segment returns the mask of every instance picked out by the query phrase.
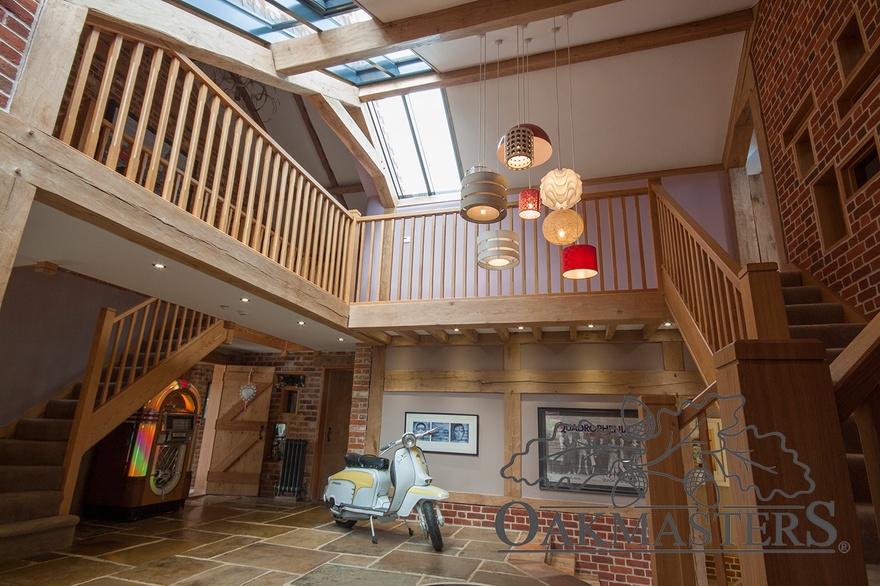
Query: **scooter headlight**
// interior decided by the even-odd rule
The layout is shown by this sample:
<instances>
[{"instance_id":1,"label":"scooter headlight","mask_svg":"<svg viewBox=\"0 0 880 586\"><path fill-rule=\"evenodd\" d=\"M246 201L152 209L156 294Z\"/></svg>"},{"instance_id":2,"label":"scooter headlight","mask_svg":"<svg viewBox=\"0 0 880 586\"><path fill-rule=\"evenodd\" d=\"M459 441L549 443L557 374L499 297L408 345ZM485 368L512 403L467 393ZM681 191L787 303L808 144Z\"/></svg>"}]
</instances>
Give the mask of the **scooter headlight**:
<instances>
[{"instance_id":1,"label":"scooter headlight","mask_svg":"<svg viewBox=\"0 0 880 586\"><path fill-rule=\"evenodd\" d=\"M402 439L403 446L407 448L407 449L411 448L415 446L417 442L416 436L411 433L405 433Z\"/></svg>"}]
</instances>

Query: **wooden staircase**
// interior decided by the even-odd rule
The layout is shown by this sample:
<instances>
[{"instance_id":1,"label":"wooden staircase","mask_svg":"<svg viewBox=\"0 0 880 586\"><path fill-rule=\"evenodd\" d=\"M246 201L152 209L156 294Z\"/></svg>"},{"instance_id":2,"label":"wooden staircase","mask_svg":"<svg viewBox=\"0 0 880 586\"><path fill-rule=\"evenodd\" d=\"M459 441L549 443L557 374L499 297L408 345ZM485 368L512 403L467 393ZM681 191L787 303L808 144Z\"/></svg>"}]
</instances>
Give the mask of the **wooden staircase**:
<instances>
[{"instance_id":1,"label":"wooden staircase","mask_svg":"<svg viewBox=\"0 0 880 586\"><path fill-rule=\"evenodd\" d=\"M224 321L156 299L150 300L118 316L109 307L102 310L82 384L73 386L69 398L57 398L46 402L43 417L19 419L11 436L0 440L0 562L28 557L66 548L72 544L78 517L69 514L83 454L172 381L184 373L230 337L233 330Z\"/></svg>"}]
</instances>

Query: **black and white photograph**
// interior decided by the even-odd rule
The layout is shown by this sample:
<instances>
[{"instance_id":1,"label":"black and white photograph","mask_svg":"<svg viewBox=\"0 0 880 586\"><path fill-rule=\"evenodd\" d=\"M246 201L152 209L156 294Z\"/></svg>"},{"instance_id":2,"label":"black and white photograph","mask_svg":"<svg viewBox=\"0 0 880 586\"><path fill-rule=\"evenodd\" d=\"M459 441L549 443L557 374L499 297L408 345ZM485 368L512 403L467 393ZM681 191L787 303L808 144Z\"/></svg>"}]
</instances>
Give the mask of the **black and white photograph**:
<instances>
[{"instance_id":1,"label":"black and white photograph","mask_svg":"<svg viewBox=\"0 0 880 586\"><path fill-rule=\"evenodd\" d=\"M437 431L419 441L423 451L430 452L471 455L478 455L478 415L465 414L431 413L419 413L407 412L405 416L405 428L417 434L432 429Z\"/></svg>"}]
</instances>

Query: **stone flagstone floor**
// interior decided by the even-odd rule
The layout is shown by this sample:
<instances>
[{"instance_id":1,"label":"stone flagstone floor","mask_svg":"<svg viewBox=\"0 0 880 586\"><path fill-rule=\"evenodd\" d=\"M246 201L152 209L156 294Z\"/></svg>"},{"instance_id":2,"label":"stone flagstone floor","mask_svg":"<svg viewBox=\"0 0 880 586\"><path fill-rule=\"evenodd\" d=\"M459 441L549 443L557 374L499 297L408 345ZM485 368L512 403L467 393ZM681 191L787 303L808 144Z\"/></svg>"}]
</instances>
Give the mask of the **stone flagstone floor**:
<instances>
[{"instance_id":1,"label":"stone flagstone floor","mask_svg":"<svg viewBox=\"0 0 880 586\"><path fill-rule=\"evenodd\" d=\"M547 585L551 586L584 585L580 580L560 573L526 554L504 554L494 530L450 525L443 527L444 551L437 554L423 538L416 521L410 523L417 534L411 538L402 522L377 525L378 544L371 543L369 525L361 522L351 531L337 526L320 503L297 503L290 499L209 496L189 499L182 511L128 523L99 520L83 520L78 527L73 547L35 558L0 563L0 586L70 586L84 584L92 586L130 586L134 584L196 586L330 586L356 584L363 586L422 586L461 583L507 586Z\"/></svg>"}]
</instances>

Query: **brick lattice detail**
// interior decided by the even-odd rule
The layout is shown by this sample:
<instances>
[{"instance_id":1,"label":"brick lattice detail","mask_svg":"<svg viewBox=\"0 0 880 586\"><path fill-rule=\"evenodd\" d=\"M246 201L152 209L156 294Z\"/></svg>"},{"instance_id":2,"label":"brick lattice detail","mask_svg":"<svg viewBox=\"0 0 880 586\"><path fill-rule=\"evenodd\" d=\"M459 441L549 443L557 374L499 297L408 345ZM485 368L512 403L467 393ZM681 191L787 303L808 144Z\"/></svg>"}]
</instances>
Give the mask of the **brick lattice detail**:
<instances>
[{"instance_id":1,"label":"brick lattice detail","mask_svg":"<svg viewBox=\"0 0 880 586\"><path fill-rule=\"evenodd\" d=\"M14 87L21 70L26 49L36 20L36 15L41 2L35 0L3 0L0 4L0 109L7 110Z\"/></svg>"},{"instance_id":2,"label":"brick lattice detail","mask_svg":"<svg viewBox=\"0 0 880 586\"><path fill-rule=\"evenodd\" d=\"M822 248L811 186L830 166L839 166L857 146L880 126L880 84L874 83L842 120L834 105L845 83L837 61L835 41L839 31L853 13L857 14L867 39L868 53L880 43L880 8L875 0L829 0L824 2L793 0L764 0L759 5L754 41L751 52L776 185L785 241L791 260L818 278L870 317L880 311L880 190L877 178L844 205L852 234L828 251ZM803 179L799 177L795 155L783 138L783 130L802 100L811 90L815 96L815 108L808 121L815 148L816 165Z\"/></svg>"}]
</instances>

